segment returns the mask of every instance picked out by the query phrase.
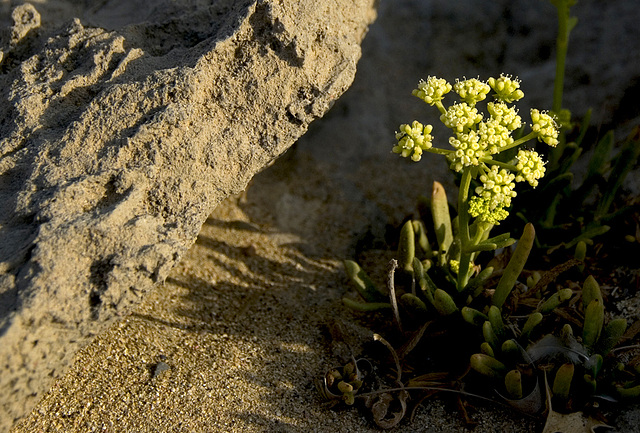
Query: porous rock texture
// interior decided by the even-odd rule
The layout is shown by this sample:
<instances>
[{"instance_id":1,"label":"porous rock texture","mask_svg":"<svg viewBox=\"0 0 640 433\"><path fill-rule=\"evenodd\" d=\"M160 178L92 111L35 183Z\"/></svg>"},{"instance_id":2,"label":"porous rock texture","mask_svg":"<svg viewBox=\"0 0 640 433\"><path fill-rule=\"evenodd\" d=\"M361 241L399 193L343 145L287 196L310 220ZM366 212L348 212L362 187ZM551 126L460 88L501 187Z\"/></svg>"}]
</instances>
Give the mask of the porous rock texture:
<instances>
[{"instance_id":1,"label":"porous rock texture","mask_svg":"<svg viewBox=\"0 0 640 433\"><path fill-rule=\"evenodd\" d=\"M151 0L134 2L106 1L91 11L95 23L109 13L116 28L104 29L73 18L56 28L30 4L24 4L11 11L11 26L2 33L0 75L0 388L0 432L9 428L15 421L26 414L56 377L61 376L75 352L104 328L139 302L154 285L161 281L195 239L211 210L227 195L241 191L254 174L270 163L306 131L309 122L323 115L352 82L360 54L360 43L375 15L375 0L288 1L268 0L193 0L180 2ZM81 1L66 1L70 11L85 4ZM113 12L127 3L129 7L120 15Z\"/></svg>"}]
</instances>

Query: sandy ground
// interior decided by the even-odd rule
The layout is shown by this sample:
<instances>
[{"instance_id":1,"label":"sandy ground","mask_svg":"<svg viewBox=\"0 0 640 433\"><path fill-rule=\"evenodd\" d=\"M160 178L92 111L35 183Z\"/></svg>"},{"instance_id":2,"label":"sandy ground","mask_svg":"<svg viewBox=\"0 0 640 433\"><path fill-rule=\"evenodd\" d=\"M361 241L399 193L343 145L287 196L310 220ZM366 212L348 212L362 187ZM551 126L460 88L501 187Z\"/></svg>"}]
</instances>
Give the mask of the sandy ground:
<instances>
[{"instance_id":1,"label":"sandy ground","mask_svg":"<svg viewBox=\"0 0 640 433\"><path fill-rule=\"evenodd\" d=\"M30 416L15 428L14 432L86 432L90 431L235 432L363 432L378 431L357 409L337 411L326 409L315 389L313 381L336 362L324 329L332 319L349 319L350 313L341 306L339 299L346 289L340 262L336 258L306 255L300 251L298 236L273 229L267 217L258 221L250 219L245 210L254 206L244 197L232 197L218 207L205 224L197 241L167 281L134 312L79 353L71 369L40 402ZM404 424L398 431L464 431L461 420L451 407L437 403L421 411L413 425ZM534 432L536 424L523 419L483 411L477 431Z\"/></svg>"}]
</instances>

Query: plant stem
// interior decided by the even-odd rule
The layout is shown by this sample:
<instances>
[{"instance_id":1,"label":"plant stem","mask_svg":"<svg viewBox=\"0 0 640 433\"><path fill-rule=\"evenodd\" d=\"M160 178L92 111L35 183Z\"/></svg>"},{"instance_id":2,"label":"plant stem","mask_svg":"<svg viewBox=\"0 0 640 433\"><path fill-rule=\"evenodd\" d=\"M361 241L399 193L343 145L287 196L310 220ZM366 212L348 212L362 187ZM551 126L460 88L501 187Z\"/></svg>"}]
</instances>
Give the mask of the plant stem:
<instances>
[{"instance_id":1,"label":"plant stem","mask_svg":"<svg viewBox=\"0 0 640 433\"><path fill-rule=\"evenodd\" d=\"M425 149L426 152L443 155L448 155L452 153L454 153L454 151L449 149L444 149L432 147L433 148Z\"/></svg>"},{"instance_id":2,"label":"plant stem","mask_svg":"<svg viewBox=\"0 0 640 433\"><path fill-rule=\"evenodd\" d=\"M554 86L552 111L559 113L562 108L563 91L565 70L566 58L568 47L569 31L570 33L569 22L569 6L566 1L560 1L556 3L558 19L558 34L556 42L556 70Z\"/></svg>"},{"instance_id":3,"label":"plant stem","mask_svg":"<svg viewBox=\"0 0 640 433\"><path fill-rule=\"evenodd\" d=\"M461 244L461 250L460 261L457 279L457 287L458 291L462 291L467 285L469 278L469 270L471 253L465 251L470 242L468 204L468 198L471 180L471 167L464 167L459 189L458 202L458 211L459 233Z\"/></svg>"},{"instance_id":4,"label":"plant stem","mask_svg":"<svg viewBox=\"0 0 640 433\"><path fill-rule=\"evenodd\" d=\"M566 60L570 32L577 22L578 19L570 17L570 7L576 2L573 0L558 0L551 2L556 6L558 19L558 35L556 41L556 70L554 84L552 111L557 114L561 113L562 107ZM564 151L564 135L562 130L559 144L555 149L551 149L549 157L550 171L556 168L559 160Z\"/></svg>"},{"instance_id":5,"label":"plant stem","mask_svg":"<svg viewBox=\"0 0 640 433\"><path fill-rule=\"evenodd\" d=\"M490 157L483 157L478 160L490 166L495 165L513 172L517 172L517 168L515 165L496 160Z\"/></svg>"},{"instance_id":6,"label":"plant stem","mask_svg":"<svg viewBox=\"0 0 640 433\"><path fill-rule=\"evenodd\" d=\"M520 145L536 137L536 133L532 131L528 134L515 141L509 145L504 147L500 149L500 153Z\"/></svg>"}]
</instances>

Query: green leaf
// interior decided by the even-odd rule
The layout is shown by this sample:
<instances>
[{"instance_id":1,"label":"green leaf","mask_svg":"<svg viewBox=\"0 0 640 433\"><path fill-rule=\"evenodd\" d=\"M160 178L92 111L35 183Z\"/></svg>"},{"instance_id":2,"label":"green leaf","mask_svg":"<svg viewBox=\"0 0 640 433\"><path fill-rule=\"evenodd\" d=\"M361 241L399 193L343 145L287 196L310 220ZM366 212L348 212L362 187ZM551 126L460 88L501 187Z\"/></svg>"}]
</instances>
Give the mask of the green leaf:
<instances>
[{"instance_id":1,"label":"green leaf","mask_svg":"<svg viewBox=\"0 0 640 433\"><path fill-rule=\"evenodd\" d=\"M406 272L413 272L413 260L415 256L415 236L412 221L407 221L403 226L400 233L398 248L398 255L400 267Z\"/></svg>"},{"instance_id":2,"label":"green leaf","mask_svg":"<svg viewBox=\"0 0 640 433\"><path fill-rule=\"evenodd\" d=\"M607 184L603 193L603 197L599 202L594 218L596 220L603 218L608 212L618 190L624 181L627 175L635 165L640 155L640 127L636 127L625 143L615 159L615 163L608 178Z\"/></svg>"},{"instance_id":3,"label":"green leaf","mask_svg":"<svg viewBox=\"0 0 640 433\"><path fill-rule=\"evenodd\" d=\"M426 229L422 221L418 220L413 220L412 222L418 246L423 257L428 259L432 258L434 254L431 248L428 238Z\"/></svg>"},{"instance_id":4,"label":"green leaf","mask_svg":"<svg viewBox=\"0 0 640 433\"><path fill-rule=\"evenodd\" d=\"M386 300L387 296L379 290L366 273L356 262L349 260L344 260L343 262L347 275L354 284L360 295L368 302L377 302Z\"/></svg>"},{"instance_id":5,"label":"green leaf","mask_svg":"<svg viewBox=\"0 0 640 433\"><path fill-rule=\"evenodd\" d=\"M614 135L613 131L608 131L598 142L595 147L594 151L589 163L585 180L595 176L601 176L605 173L609 160L609 156L613 147L614 139Z\"/></svg>"},{"instance_id":6,"label":"green leaf","mask_svg":"<svg viewBox=\"0 0 640 433\"><path fill-rule=\"evenodd\" d=\"M583 309L587 310L586 309L591 302L595 299L599 300L602 304L603 299L600 286L592 275L588 276L583 284L582 293L582 301Z\"/></svg>"},{"instance_id":7,"label":"green leaf","mask_svg":"<svg viewBox=\"0 0 640 433\"><path fill-rule=\"evenodd\" d=\"M622 318L618 318L610 321L604 328L596 347L597 352L603 355L607 355L611 350L612 348L616 346L626 331L627 325L626 319Z\"/></svg>"},{"instance_id":8,"label":"green leaf","mask_svg":"<svg viewBox=\"0 0 640 433\"><path fill-rule=\"evenodd\" d=\"M501 362L494 358L485 354L478 353L472 355L470 359L470 365L472 369L483 375L493 378L498 378L502 377L506 369L505 365Z\"/></svg>"},{"instance_id":9,"label":"green leaf","mask_svg":"<svg viewBox=\"0 0 640 433\"><path fill-rule=\"evenodd\" d=\"M473 308L467 307L466 306L461 309L461 314L464 320L469 323L476 326L482 326L483 323L488 320L487 316L481 312Z\"/></svg>"},{"instance_id":10,"label":"green leaf","mask_svg":"<svg viewBox=\"0 0 640 433\"><path fill-rule=\"evenodd\" d=\"M557 398L562 401L566 401L568 400L575 368L572 363L565 363L558 368L552 387L553 395Z\"/></svg>"},{"instance_id":11,"label":"green leaf","mask_svg":"<svg viewBox=\"0 0 640 433\"><path fill-rule=\"evenodd\" d=\"M510 370L505 376L505 387L507 392L509 396L513 399L519 400L523 397L522 380L520 371L516 370Z\"/></svg>"},{"instance_id":12,"label":"green leaf","mask_svg":"<svg viewBox=\"0 0 640 433\"><path fill-rule=\"evenodd\" d=\"M573 293L571 289L567 288L564 288L553 294L539 307L538 311L544 314L548 313L552 311L563 303L571 298Z\"/></svg>"},{"instance_id":13,"label":"green leaf","mask_svg":"<svg viewBox=\"0 0 640 433\"><path fill-rule=\"evenodd\" d=\"M431 209L438 245L440 266L446 265L447 253L453 241L453 234L448 202L444 188L439 182L434 182L433 187L431 205Z\"/></svg>"},{"instance_id":14,"label":"green leaf","mask_svg":"<svg viewBox=\"0 0 640 433\"><path fill-rule=\"evenodd\" d=\"M509 262L505 269L492 298L492 304L499 308L501 308L514 286L518 277L522 271L532 248L535 237L535 230L532 224L528 222L525 226L523 233Z\"/></svg>"},{"instance_id":15,"label":"green leaf","mask_svg":"<svg viewBox=\"0 0 640 433\"><path fill-rule=\"evenodd\" d=\"M352 300L353 299L343 297L342 301L345 306L354 310L364 312L378 311L382 310L391 309L391 303L373 302L367 302L365 303Z\"/></svg>"},{"instance_id":16,"label":"green leaf","mask_svg":"<svg viewBox=\"0 0 640 433\"><path fill-rule=\"evenodd\" d=\"M452 298L448 293L441 289L436 289L434 296L434 305L438 312L443 316L447 316L459 310Z\"/></svg>"},{"instance_id":17,"label":"green leaf","mask_svg":"<svg viewBox=\"0 0 640 433\"><path fill-rule=\"evenodd\" d=\"M598 340L602 331L604 319L604 306L601 299L593 299L586 308L583 329L583 344L587 349L592 349Z\"/></svg>"}]
</instances>

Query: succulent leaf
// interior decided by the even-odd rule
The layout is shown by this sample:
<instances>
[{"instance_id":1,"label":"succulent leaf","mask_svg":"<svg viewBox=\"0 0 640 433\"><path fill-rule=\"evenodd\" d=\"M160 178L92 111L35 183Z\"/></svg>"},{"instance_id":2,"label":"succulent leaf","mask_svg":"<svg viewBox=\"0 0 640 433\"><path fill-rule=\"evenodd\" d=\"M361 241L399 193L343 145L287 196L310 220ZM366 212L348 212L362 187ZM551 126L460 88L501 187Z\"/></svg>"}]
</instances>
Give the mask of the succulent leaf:
<instances>
[{"instance_id":1,"label":"succulent leaf","mask_svg":"<svg viewBox=\"0 0 640 433\"><path fill-rule=\"evenodd\" d=\"M411 273L413 270L413 261L415 257L415 235L412 222L407 220L403 226L400 233L398 248L399 266L406 272Z\"/></svg>"},{"instance_id":2,"label":"succulent leaf","mask_svg":"<svg viewBox=\"0 0 640 433\"><path fill-rule=\"evenodd\" d=\"M493 330L498 339L501 341L505 338L505 327L502 319L502 315L500 309L493 305L489 308L488 315L488 319L491 324Z\"/></svg>"},{"instance_id":3,"label":"succulent leaf","mask_svg":"<svg viewBox=\"0 0 640 433\"><path fill-rule=\"evenodd\" d=\"M530 338L530 336L535 327L542 321L543 315L539 312L533 312L528 318L524 325L522 330L521 337L525 341Z\"/></svg>"},{"instance_id":4,"label":"succulent leaf","mask_svg":"<svg viewBox=\"0 0 640 433\"><path fill-rule=\"evenodd\" d=\"M539 307L539 311L544 314L546 314L552 311L556 308L560 306L563 302L567 301L571 298L573 294L572 290L568 288L560 289L560 290L552 295Z\"/></svg>"},{"instance_id":5,"label":"succulent leaf","mask_svg":"<svg viewBox=\"0 0 640 433\"><path fill-rule=\"evenodd\" d=\"M626 319L622 318L612 319L605 327L597 344L597 351L604 356L608 354L618 343L626 331L627 325Z\"/></svg>"},{"instance_id":6,"label":"succulent leaf","mask_svg":"<svg viewBox=\"0 0 640 433\"><path fill-rule=\"evenodd\" d=\"M417 244L420 249L420 251L425 258L429 258L433 257L433 252L427 235L427 231L422 221L418 220L413 220L412 222Z\"/></svg>"},{"instance_id":7,"label":"succulent leaf","mask_svg":"<svg viewBox=\"0 0 640 433\"><path fill-rule=\"evenodd\" d=\"M494 358L485 354L479 353L472 355L470 359L470 365L474 370L483 375L487 376L491 378L498 378L502 377L506 369L505 365L501 362Z\"/></svg>"},{"instance_id":8,"label":"succulent leaf","mask_svg":"<svg viewBox=\"0 0 640 433\"><path fill-rule=\"evenodd\" d=\"M420 298L415 295L411 293L404 293L400 299L402 306L408 310L410 315L417 317L421 317L427 314L428 310L426 305Z\"/></svg>"},{"instance_id":9,"label":"succulent leaf","mask_svg":"<svg viewBox=\"0 0 640 433\"><path fill-rule=\"evenodd\" d=\"M486 342L482 342L480 347L481 353L495 358L495 353L493 349L490 344L485 341Z\"/></svg>"},{"instance_id":10,"label":"succulent leaf","mask_svg":"<svg viewBox=\"0 0 640 433\"><path fill-rule=\"evenodd\" d=\"M592 349L598 340L602 331L604 319L604 306L601 299L593 299L586 308L583 329L583 343L586 348Z\"/></svg>"},{"instance_id":11,"label":"succulent leaf","mask_svg":"<svg viewBox=\"0 0 640 433\"><path fill-rule=\"evenodd\" d=\"M431 205L431 210L438 244L440 265L443 266L446 264L446 255L453 241L452 225L449 211L449 207L444 187L438 182L434 182L433 187Z\"/></svg>"},{"instance_id":12,"label":"succulent leaf","mask_svg":"<svg viewBox=\"0 0 640 433\"><path fill-rule=\"evenodd\" d=\"M492 348L499 348L501 345L500 341L493 329L491 322L485 321L482 327L483 335L486 342L490 344Z\"/></svg>"},{"instance_id":13,"label":"succulent leaf","mask_svg":"<svg viewBox=\"0 0 640 433\"><path fill-rule=\"evenodd\" d=\"M476 326L481 326L485 321L489 320L487 316L481 312L473 308L468 307L464 306L461 310L461 314L464 320L469 323Z\"/></svg>"},{"instance_id":14,"label":"succulent leaf","mask_svg":"<svg viewBox=\"0 0 640 433\"><path fill-rule=\"evenodd\" d=\"M447 316L459 310L454 301L448 293L441 289L436 289L434 296L434 305L437 311L443 316Z\"/></svg>"},{"instance_id":15,"label":"succulent leaf","mask_svg":"<svg viewBox=\"0 0 640 433\"><path fill-rule=\"evenodd\" d=\"M354 284L360 295L368 302L378 302L386 300L387 296L379 290L366 273L356 262L349 260L344 260L343 264L347 275Z\"/></svg>"},{"instance_id":16,"label":"succulent leaf","mask_svg":"<svg viewBox=\"0 0 640 433\"><path fill-rule=\"evenodd\" d=\"M522 380L520 371L516 370L510 370L505 376L505 387L507 392L509 396L513 399L519 400L523 397Z\"/></svg>"},{"instance_id":17,"label":"succulent leaf","mask_svg":"<svg viewBox=\"0 0 640 433\"><path fill-rule=\"evenodd\" d=\"M533 245L535 238L535 230L532 224L528 222L525 226L523 233L509 262L497 286L492 300L492 304L499 308L501 308L514 286L518 277L522 271Z\"/></svg>"},{"instance_id":18,"label":"succulent leaf","mask_svg":"<svg viewBox=\"0 0 640 433\"><path fill-rule=\"evenodd\" d=\"M558 368L552 387L553 395L558 399L562 401L568 400L575 368L574 364L570 363L565 363Z\"/></svg>"},{"instance_id":19,"label":"succulent leaf","mask_svg":"<svg viewBox=\"0 0 640 433\"><path fill-rule=\"evenodd\" d=\"M583 285L582 293L582 297L583 307L585 310L592 300L597 299L602 303L603 301L602 294L599 285L592 275L588 276Z\"/></svg>"}]
</instances>

